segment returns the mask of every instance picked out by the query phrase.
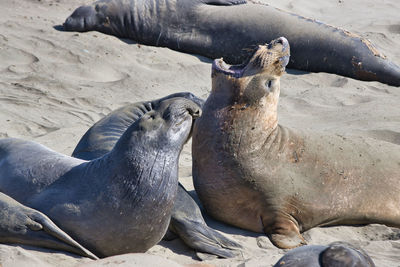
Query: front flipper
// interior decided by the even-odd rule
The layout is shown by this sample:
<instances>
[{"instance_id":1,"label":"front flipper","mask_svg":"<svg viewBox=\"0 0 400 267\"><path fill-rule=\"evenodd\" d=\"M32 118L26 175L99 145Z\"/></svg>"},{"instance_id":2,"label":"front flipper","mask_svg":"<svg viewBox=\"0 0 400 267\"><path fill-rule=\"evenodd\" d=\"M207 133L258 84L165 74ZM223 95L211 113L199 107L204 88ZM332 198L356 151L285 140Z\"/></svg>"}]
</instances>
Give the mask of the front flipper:
<instances>
[{"instance_id":1,"label":"front flipper","mask_svg":"<svg viewBox=\"0 0 400 267\"><path fill-rule=\"evenodd\" d=\"M44 214L38 211L25 206L16 201L10 197L0 192L0 243L13 243L29 245L61 250L67 251L94 259L99 259L97 257L74 240L67 234L59 228Z\"/></svg>"},{"instance_id":2,"label":"front flipper","mask_svg":"<svg viewBox=\"0 0 400 267\"><path fill-rule=\"evenodd\" d=\"M245 4L248 2L245 0L201 0L202 3L210 5L218 5L225 6L236 5Z\"/></svg>"},{"instance_id":3,"label":"front flipper","mask_svg":"<svg viewBox=\"0 0 400 267\"><path fill-rule=\"evenodd\" d=\"M175 232L184 242L188 246L199 252L203 252L215 255L224 258L231 258L240 255L240 250L241 246L237 243L229 239L215 230L209 227L204 223L186 220L180 218L177 220L175 219L171 221L170 227L174 227L171 230ZM198 253L199 258L202 259L202 256L201 258Z\"/></svg>"},{"instance_id":4,"label":"front flipper","mask_svg":"<svg viewBox=\"0 0 400 267\"><path fill-rule=\"evenodd\" d=\"M241 245L219 233L215 230L207 226L201 214L199 207L183 187L179 184L178 192L172 215L169 229L176 234L190 247L200 252L204 252L216 255L223 258L235 257L241 253L237 250L241 248Z\"/></svg>"},{"instance_id":5,"label":"front flipper","mask_svg":"<svg viewBox=\"0 0 400 267\"><path fill-rule=\"evenodd\" d=\"M270 225L266 222L263 221L264 227L264 231L267 235L273 244L278 247L284 249L289 249L308 244L306 242L300 233L297 225L290 219L286 216L278 215L275 218L274 223Z\"/></svg>"}]
</instances>

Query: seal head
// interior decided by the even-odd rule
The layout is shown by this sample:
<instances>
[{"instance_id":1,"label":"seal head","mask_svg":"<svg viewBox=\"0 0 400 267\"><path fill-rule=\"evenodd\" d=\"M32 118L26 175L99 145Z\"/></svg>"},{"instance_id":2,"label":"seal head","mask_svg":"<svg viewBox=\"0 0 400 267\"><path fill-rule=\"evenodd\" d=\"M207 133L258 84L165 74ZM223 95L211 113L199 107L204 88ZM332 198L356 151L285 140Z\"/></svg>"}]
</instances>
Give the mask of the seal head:
<instances>
[{"instance_id":1,"label":"seal head","mask_svg":"<svg viewBox=\"0 0 400 267\"><path fill-rule=\"evenodd\" d=\"M182 98L172 98L162 102L157 110L153 110L146 113L143 117L138 120L138 126L139 132L145 132L144 138L152 138L157 146L161 146L157 140L173 144L177 142L184 144L180 140L187 140L190 136L193 117L194 118L201 116L201 109L197 104L189 100Z\"/></svg>"},{"instance_id":2,"label":"seal head","mask_svg":"<svg viewBox=\"0 0 400 267\"><path fill-rule=\"evenodd\" d=\"M337 267L341 266L362 267L376 267L373 261L367 253L361 249L349 243L343 242L334 242L327 246L317 245L311 245L299 247L289 251L273 266L276 267L297 267L301 266L314 267Z\"/></svg>"},{"instance_id":3,"label":"seal head","mask_svg":"<svg viewBox=\"0 0 400 267\"><path fill-rule=\"evenodd\" d=\"M263 97L269 94L279 95L279 80L282 74L285 72L285 68L289 61L290 53L290 47L286 37L281 37L265 45L260 45L255 49L250 57L242 65L230 65L224 62L222 58L214 60L212 67L213 90L219 90L223 91L227 88L233 88L239 92L229 92L229 94L238 97L234 99L230 99L231 102L253 104L257 102Z\"/></svg>"}]
</instances>

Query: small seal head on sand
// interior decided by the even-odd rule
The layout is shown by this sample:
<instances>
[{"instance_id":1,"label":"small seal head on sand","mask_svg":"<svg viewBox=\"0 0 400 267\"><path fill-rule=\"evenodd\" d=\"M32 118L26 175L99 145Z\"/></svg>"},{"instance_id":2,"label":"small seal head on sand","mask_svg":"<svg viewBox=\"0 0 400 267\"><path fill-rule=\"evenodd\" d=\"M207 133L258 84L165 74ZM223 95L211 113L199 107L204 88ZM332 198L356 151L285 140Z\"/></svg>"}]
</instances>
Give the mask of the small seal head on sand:
<instances>
[{"instance_id":1,"label":"small seal head on sand","mask_svg":"<svg viewBox=\"0 0 400 267\"><path fill-rule=\"evenodd\" d=\"M285 254L273 267L297 267L301 266L314 267L341 267L345 266L360 267L375 267L374 263L368 254L364 251L348 243L342 242L334 242L327 246L317 245L311 245L299 247L292 250Z\"/></svg>"},{"instance_id":2,"label":"small seal head on sand","mask_svg":"<svg viewBox=\"0 0 400 267\"><path fill-rule=\"evenodd\" d=\"M259 47L245 64L236 66L227 65L221 60L214 61L212 73L212 90L203 107L203 115L195 122L192 139L193 173L194 185L200 199L207 211L215 218L242 228L267 234L273 244L281 248L292 248L306 243L300 233L317 226L378 223L400 227L400 152L397 145L365 137L346 137L338 135L313 132L306 132L302 129L291 129L278 124L277 110L280 88L280 80L289 56L289 46L285 38L279 38L268 45Z\"/></svg>"},{"instance_id":3,"label":"small seal head on sand","mask_svg":"<svg viewBox=\"0 0 400 267\"><path fill-rule=\"evenodd\" d=\"M175 98L163 102L158 108L147 113L129 127L121 137L110 152L99 158L89 161L82 160L62 155L36 143L15 139L0 139L0 190L21 203L44 213L62 229L78 242L100 257L133 252L144 252L160 241L168 228L171 212L178 188L178 161L180 152L191 131L193 118L200 115L201 110L197 104L185 98Z\"/></svg>"}]
</instances>

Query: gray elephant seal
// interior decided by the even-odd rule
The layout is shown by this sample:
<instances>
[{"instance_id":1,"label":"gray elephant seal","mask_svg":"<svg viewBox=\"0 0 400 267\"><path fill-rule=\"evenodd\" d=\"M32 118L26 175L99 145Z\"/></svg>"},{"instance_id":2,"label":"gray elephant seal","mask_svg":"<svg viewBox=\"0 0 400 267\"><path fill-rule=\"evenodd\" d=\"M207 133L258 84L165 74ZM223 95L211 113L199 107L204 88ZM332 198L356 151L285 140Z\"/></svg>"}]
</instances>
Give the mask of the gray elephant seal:
<instances>
[{"instance_id":1,"label":"gray elephant seal","mask_svg":"<svg viewBox=\"0 0 400 267\"><path fill-rule=\"evenodd\" d=\"M280 89L280 78L284 71L289 55L289 44L285 38L279 38L268 45L259 47L245 64L233 66L224 63L222 59L214 61L212 71L212 90L203 107L203 114L194 125L192 141L193 175L195 189L206 210L217 219L242 228L267 234L273 244L281 248L292 248L306 243L300 233L316 226L380 223L400 228L400 151L396 145L374 139L359 137L347 137L298 131L279 125L277 111Z\"/></svg>"},{"instance_id":2,"label":"gray elephant seal","mask_svg":"<svg viewBox=\"0 0 400 267\"><path fill-rule=\"evenodd\" d=\"M83 136L74 150L71 156L87 160L91 160L102 156L112 150L117 141L130 125L152 110L157 109L166 101L172 101L177 97L183 97L194 101L201 108L204 103L203 100L190 93L177 93L152 101L139 102L127 105L112 112L94 124ZM181 184L179 184L177 196L172 210L169 230L176 234L190 247L198 251L214 254L224 258L236 256L233 250L242 246L220 234L213 229L207 226L202 216L199 208L197 204L188 193ZM167 233L169 237L172 233Z\"/></svg>"},{"instance_id":3,"label":"gray elephant seal","mask_svg":"<svg viewBox=\"0 0 400 267\"><path fill-rule=\"evenodd\" d=\"M302 266L307 267L375 267L375 265L370 257L363 250L359 249L348 243L342 242L335 242L326 246L314 245L303 246L292 250L285 254L273 267L298 267Z\"/></svg>"},{"instance_id":4,"label":"gray elephant seal","mask_svg":"<svg viewBox=\"0 0 400 267\"><path fill-rule=\"evenodd\" d=\"M184 97L165 102L157 109L147 113L129 127L124 133L111 151L102 157L91 161L86 161L62 155L36 143L15 139L0 139L0 190L21 203L44 213L61 228L78 242L100 257L133 252L143 252L160 241L168 227L178 185L178 160L180 152L191 131L192 116L198 116L200 112L198 105Z\"/></svg>"},{"instance_id":5,"label":"gray elephant seal","mask_svg":"<svg viewBox=\"0 0 400 267\"><path fill-rule=\"evenodd\" d=\"M97 257L74 240L59 228L44 214L38 211L25 206L6 195L0 192L0 243L6 243L30 245L67 251L95 259L99 259Z\"/></svg>"},{"instance_id":6,"label":"gray elephant seal","mask_svg":"<svg viewBox=\"0 0 400 267\"><path fill-rule=\"evenodd\" d=\"M400 68L388 60L366 39L339 28L277 9L267 5L259 4L244 4L246 1L228 0L158 0L154 1L140 0L101 0L95 2L91 5L78 7L65 21L64 28L69 31L89 31L94 30L124 38L129 38L144 44L166 47L183 52L199 54L213 59L223 57L225 61L231 64L236 64L240 63L249 56L248 49L284 35L291 43L291 60L288 67L306 71L333 73L365 81L378 81L391 85L400 86Z\"/></svg>"}]
</instances>

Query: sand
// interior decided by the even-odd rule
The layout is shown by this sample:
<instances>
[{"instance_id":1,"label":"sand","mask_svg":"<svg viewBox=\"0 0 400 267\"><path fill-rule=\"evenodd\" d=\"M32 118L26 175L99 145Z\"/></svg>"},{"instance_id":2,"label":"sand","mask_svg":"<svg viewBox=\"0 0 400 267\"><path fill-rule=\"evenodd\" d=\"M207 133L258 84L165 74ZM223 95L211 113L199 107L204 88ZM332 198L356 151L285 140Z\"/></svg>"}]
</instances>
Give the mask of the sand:
<instances>
[{"instance_id":1,"label":"sand","mask_svg":"<svg viewBox=\"0 0 400 267\"><path fill-rule=\"evenodd\" d=\"M68 0L0 0L0 137L14 137L37 141L59 152L70 154L84 132L95 122L112 110L132 102L158 98L175 92L189 91L205 99L209 93L211 84L210 72L211 60L199 56L180 53L164 48L149 47L96 32L81 33L61 32L53 27L62 24L75 8L90 1ZM306 73L289 69L282 79L279 112L280 122L287 126L321 132L368 136L400 145L400 89L376 82L363 82L327 73ZM396 0L375 1L371 0L307 1L271 0L266 2L277 7L347 29L370 39L377 48L393 61L400 65L400 2ZM70 254L19 246L0 245L0 262L2 266L70 266L87 263L112 266L128 263L141 265L137 258L142 256L142 267L148 262L150 254L158 256L154 261L159 263L160 257L183 265L200 263L195 253L179 240L163 241L148 251L146 255L126 255L96 263ZM400 230L380 225L370 225L361 227L343 227L315 228L303 234L309 244L326 244L338 240L347 241L359 246L370 254L377 266L400 266ZM212 257L203 262L217 266L271 266L286 252L274 247L264 235L252 233L222 224L207 217L208 224L241 243L244 247L243 256L229 260ZM193 190L191 179L191 157L189 144L182 153L180 164L180 180L189 190Z\"/></svg>"}]
</instances>

